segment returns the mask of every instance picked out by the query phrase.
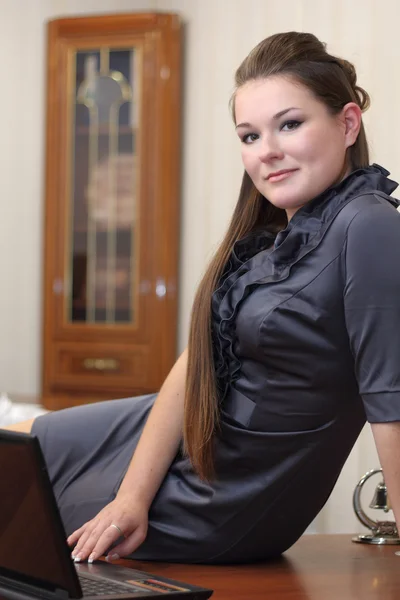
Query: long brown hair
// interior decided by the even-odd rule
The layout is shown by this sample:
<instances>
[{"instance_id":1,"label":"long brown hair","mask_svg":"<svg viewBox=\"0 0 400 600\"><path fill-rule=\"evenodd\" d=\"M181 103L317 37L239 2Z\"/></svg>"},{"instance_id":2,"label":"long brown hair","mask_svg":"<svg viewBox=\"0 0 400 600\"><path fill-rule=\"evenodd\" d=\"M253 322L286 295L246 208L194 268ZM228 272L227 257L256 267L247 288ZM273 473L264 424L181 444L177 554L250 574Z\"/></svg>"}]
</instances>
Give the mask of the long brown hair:
<instances>
[{"instance_id":1,"label":"long brown hair","mask_svg":"<svg viewBox=\"0 0 400 600\"><path fill-rule=\"evenodd\" d=\"M210 480L214 474L213 445L215 434L219 426L219 405L214 366L211 327L211 297L223 272L234 243L252 231L261 228L271 231L281 230L287 223L285 210L274 207L258 191L245 171L237 204L227 231L199 286L193 305L189 338L183 437L185 450L201 479ZM353 65L347 61L328 54L325 45L312 34L289 32L268 37L256 46L239 66L235 76L235 90L250 81L278 75L288 76L304 85L336 115L349 102L356 102L364 112L369 106L369 95L356 84L356 73ZM352 170L367 166L369 162L368 146L363 123L354 146L348 149L348 161ZM235 92L231 102L233 117L235 121Z\"/></svg>"}]
</instances>

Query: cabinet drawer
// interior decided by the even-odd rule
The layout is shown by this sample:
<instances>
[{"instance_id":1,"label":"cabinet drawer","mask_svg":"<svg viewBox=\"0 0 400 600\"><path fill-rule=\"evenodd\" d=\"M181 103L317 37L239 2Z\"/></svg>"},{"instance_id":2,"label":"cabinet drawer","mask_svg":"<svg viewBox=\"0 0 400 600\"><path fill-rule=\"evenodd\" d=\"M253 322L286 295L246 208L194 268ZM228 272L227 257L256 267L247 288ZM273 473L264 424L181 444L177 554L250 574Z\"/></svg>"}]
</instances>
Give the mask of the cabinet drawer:
<instances>
[{"instance_id":1,"label":"cabinet drawer","mask_svg":"<svg viewBox=\"0 0 400 600\"><path fill-rule=\"evenodd\" d=\"M113 348L109 346L102 348L97 345L92 347L86 346L78 349L60 346L56 349L55 362L55 376L53 380L56 384L68 384L68 387L81 388L84 380L85 387L100 388L104 385L112 384L118 387L146 388L149 383L149 354L147 348L136 347L126 350Z\"/></svg>"}]
</instances>

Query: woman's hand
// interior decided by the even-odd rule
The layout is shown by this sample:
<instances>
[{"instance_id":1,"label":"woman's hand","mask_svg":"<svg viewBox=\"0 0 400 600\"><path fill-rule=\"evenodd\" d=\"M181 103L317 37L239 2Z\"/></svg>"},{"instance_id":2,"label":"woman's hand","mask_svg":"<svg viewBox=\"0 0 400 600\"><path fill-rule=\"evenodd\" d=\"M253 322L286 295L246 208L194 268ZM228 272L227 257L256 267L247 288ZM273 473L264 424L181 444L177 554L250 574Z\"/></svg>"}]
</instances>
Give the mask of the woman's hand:
<instances>
[{"instance_id":1,"label":"woman's hand","mask_svg":"<svg viewBox=\"0 0 400 600\"><path fill-rule=\"evenodd\" d=\"M107 552L114 543L120 538L125 538L108 553L105 560L116 560L131 553L139 547L146 538L148 525L148 507L135 499L131 494L117 494L116 498L102 509L96 516L70 535L67 541L70 546L76 544L71 556L78 562L87 559L91 562Z\"/></svg>"}]
</instances>

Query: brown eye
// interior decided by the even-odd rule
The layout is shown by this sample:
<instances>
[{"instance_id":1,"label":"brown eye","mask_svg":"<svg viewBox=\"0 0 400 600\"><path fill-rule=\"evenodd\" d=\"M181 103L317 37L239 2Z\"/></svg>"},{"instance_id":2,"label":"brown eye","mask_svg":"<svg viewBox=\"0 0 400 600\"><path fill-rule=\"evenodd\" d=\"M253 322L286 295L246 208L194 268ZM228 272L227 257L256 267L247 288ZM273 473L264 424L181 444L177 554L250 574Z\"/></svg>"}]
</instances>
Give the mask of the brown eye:
<instances>
[{"instance_id":1,"label":"brown eye","mask_svg":"<svg viewBox=\"0 0 400 600\"><path fill-rule=\"evenodd\" d=\"M242 142L246 144L247 144L251 143L255 141L259 138L258 134L252 133L248 134L247 134L242 137Z\"/></svg>"},{"instance_id":2,"label":"brown eye","mask_svg":"<svg viewBox=\"0 0 400 600\"><path fill-rule=\"evenodd\" d=\"M281 129L283 131L292 131L298 128L301 124L301 122L297 120L288 120L290 121L286 121L282 124Z\"/></svg>"}]
</instances>

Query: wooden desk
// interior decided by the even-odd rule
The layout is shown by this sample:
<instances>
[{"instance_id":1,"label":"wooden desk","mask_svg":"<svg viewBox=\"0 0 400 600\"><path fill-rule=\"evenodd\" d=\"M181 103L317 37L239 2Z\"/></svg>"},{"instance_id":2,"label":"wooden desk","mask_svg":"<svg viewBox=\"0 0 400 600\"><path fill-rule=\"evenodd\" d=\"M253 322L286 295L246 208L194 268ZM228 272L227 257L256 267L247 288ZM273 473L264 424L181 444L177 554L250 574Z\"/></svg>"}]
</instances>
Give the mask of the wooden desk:
<instances>
[{"instance_id":1,"label":"wooden desk","mask_svg":"<svg viewBox=\"0 0 400 600\"><path fill-rule=\"evenodd\" d=\"M307 535L302 538L279 560L273 563L265 563L254 565L213 566L168 564L121 560L121 564L214 589L212 600L370 600L400 600L400 556L396 556L395 552L400 550L400 546L375 546L351 543L351 535Z\"/></svg>"}]
</instances>

